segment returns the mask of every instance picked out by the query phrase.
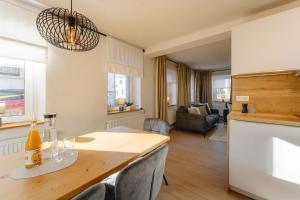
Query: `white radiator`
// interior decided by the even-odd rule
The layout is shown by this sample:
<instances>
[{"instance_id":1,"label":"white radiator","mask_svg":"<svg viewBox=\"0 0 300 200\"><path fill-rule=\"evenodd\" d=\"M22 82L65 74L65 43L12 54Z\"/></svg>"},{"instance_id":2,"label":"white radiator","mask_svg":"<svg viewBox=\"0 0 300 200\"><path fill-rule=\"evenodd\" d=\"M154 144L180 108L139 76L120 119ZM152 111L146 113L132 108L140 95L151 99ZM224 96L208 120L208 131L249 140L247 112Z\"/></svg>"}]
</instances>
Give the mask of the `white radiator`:
<instances>
[{"instance_id":1,"label":"white radiator","mask_svg":"<svg viewBox=\"0 0 300 200\"><path fill-rule=\"evenodd\" d=\"M111 128L119 126L125 126L131 128L139 129L143 129L143 125L146 115L144 114L140 114L138 115L130 116L126 117L113 119L106 122L106 128Z\"/></svg>"},{"instance_id":2,"label":"white radiator","mask_svg":"<svg viewBox=\"0 0 300 200\"><path fill-rule=\"evenodd\" d=\"M5 155L13 153L21 152L25 150L26 137L22 137L22 138L13 139L2 141L0 141L0 155Z\"/></svg>"}]
</instances>

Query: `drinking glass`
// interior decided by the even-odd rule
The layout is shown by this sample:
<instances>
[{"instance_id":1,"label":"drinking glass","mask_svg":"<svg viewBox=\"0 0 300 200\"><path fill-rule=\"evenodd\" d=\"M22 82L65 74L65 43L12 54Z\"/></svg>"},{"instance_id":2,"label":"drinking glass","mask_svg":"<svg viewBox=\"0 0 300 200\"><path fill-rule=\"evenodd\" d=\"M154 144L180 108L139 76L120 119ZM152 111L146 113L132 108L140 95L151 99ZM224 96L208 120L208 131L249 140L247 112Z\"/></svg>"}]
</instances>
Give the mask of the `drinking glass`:
<instances>
[{"instance_id":1,"label":"drinking glass","mask_svg":"<svg viewBox=\"0 0 300 200\"><path fill-rule=\"evenodd\" d=\"M63 139L64 146L64 150L66 154L67 155L71 155L71 157L74 153L75 145L75 138L74 136L70 136Z\"/></svg>"},{"instance_id":2,"label":"drinking glass","mask_svg":"<svg viewBox=\"0 0 300 200\"><path fill-rule=\"evenodd\" d=\"M64 145L63 141L58 141L57 146L58 152L56 157L55 158L56 161L59 162L63 160L64 154Z\"/></svg>"}]
</instances>

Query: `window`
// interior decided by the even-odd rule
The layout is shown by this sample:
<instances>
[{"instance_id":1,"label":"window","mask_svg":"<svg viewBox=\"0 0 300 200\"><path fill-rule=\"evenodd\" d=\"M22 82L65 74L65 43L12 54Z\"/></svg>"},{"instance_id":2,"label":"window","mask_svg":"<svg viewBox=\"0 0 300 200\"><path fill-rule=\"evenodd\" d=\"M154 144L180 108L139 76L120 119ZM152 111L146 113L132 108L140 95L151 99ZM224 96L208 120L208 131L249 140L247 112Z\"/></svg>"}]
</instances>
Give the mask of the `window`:
<instances>
[{"instance_id":1,"label":"window","mask_svg":"<svg viewBox=\"0 0 300 200\"><path fill-rule=\"evenodd\" d=\"M177 105L177 70L175 65L172 65L173 63L168 62L167 75L167 92L168 96L167 97L167 101L169 106L176 105Z\"/></svg>"},{"instance_id":2,"label":"window","mask_svg":"<svg viewBox=\"0 0 300 200\"><path fill-rule=\"evenodd\" d=\"M111 73L108 73L108 102L107 102L109 106L117 106L117 99L125 99L127 103L131 101L130 96L130 80L129 76Z\"/></svg>"},{"instance_id":3,"label":"window","mask_svg":"<svg viewBox=\"0 0 300 200\"><path fill-rule=\"evenodd\" d=\"M5 117L20 116L25 115L25 62L21 60L8 59L4 58L0 58L0 114Z\"/></svg>"},{"instance_id":4,"label":"window","mask_svg":"<svg viewBox=\"0 0 300 200\"><path fill-rule=\"evenodd\" d=\"M212 75L212 91L213 101L227 102L230 101L231 85L231 76L228 74L224 74L216 73Z\"/></svg>"},{"instance_id":5,"label":"window","mask_svg":"<svg viewBox=\"0 0 300 200\"><path fill-rule=\"evenodd\" d=\"M30 61L0 57L0 114L2 115L4 123L8 123L12 122L32 120L33 118L38 119L42 119L42 115L45 109L45 64Z\"/></svg>"},{"instance_id":6,"label":"window","mask_svg":"<svg viewBox=\"0 0 300 200\"><path fill-rule=\"evenodd\" d=\"M125 75L118 74L112 73L108 73L107 97L108 112L120 111L118 106L118 99L125 99L125 102L131 103L130 105L134 107L133 109L139 109L141 106L141 78L139 77L133 77Z\"/></svg>"}]
</instances>

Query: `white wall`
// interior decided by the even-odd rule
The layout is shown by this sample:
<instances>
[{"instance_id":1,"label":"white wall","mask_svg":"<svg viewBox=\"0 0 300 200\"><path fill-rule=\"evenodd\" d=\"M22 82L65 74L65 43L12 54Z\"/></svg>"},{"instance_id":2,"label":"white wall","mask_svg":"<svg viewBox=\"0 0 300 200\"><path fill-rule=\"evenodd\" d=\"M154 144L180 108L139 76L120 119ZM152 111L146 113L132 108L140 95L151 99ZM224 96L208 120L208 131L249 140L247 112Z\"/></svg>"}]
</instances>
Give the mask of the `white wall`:
<instances>
[{"instance_id":1,"label":"white wall","mask_svg":"<svg viewBox=\"0 0 300 200\"><path fill-rule=\"evenodd\" d=\"M46 79L46 112L54 112L58 113L57 128L61 136L68 135L73 135L86 133L91 131L102 130L108 117L107 114L107 88L107 74L104 70L104 60L102 56L104 48L104 40L100 40L99 45L93 50L86 52L72 52L54 47L48 44L48 62ZM26 19L20 26L18 32L21 36L28 32L33 32L32 38L25 37L16 39L36 44L43 43L35 28L35 20L37 13L32 13L32 11L26 11L3 2L0 2L0 16L4 17L0 19L0 25L4 23L3 21L10 21L15 24L9 17L13 18L17 15L21 15L20 22ZM155 74L154 59L146 57L144 57L144 76L141 82L142 107L145 109L147 116L154 117ZM1 131L1 139L5 138L11 131ZM2 11L7 9L7 5L10 9L7 17L2 16ZM25 129L15 129L14 132L20 132L16 135L27 135L22 131ZM0 29L0 36L9 36L4 29ZM31 29L26 29L28 24ZM22 16L23 10L25 14ZM2 27L6 27L5 23ZM134 115L134 112L129 115ZM110 116L110 119L114 117Z\"/></svg>"},{"instance_id":2,"label":"white wall","mask_svg":"<svg viewBox=\"0 0 300 200\"><path fill-rule=\"evenodd\" d=\"M100 41L100 44L92 51L78 53L64 50L54 47L49 47L49 56L46 77L46 111L58 113L57 129L66 134L72 134L72 135L104 128L104 124L106 120L106 97L107 77L104 68L103 57L101 60L101 52L103 48Z\"/></svg>"},{"instance_id":3,"label":"white wall","mask_svg":"<svg viewBox=\"0 0 300 200\"><path fill-rule=\"evenodd\" d=\"M300 58L299 54L300 50L300 25L299 21L300 17L300 7L277 14L273 15L234 27L232 30L232 75L244 73L270 71L288 69L293 69L295 68L300 69Z\"/></svg>"},{"instance_id":4,"label":"white wall","mask_svg":"<svg viewBox=\"0 0 300 200\"><path fill-rule=\"evenodd\" d=\"M141 90L142 98L142 106L145 110L148 117L155 117L155 62L154 58L152 58L144 56L144 75L142 79L142 88L141 86L142 92Z\"/></svg>"},{"instance_id":5,"label":"white wall","mask_svg":"<svg viewBox=\"0 0 300 200\"><path fill-rule=\"evenodd\" d=\"M47 112L58 112L58 121L57 125L59 130L66 134L78 134L103 129L108 116L106 112L107 106L107 74L105 71L102 55L103 47L100 40L100 44L94 50L81 53L72 52L52 47L49 50L49 62L47 70L46 107ZM154 116L154 63L152 59L145 57L144 76L142 79L142 107L144 107L148 116Z\"/></svg>"}]
</instances>

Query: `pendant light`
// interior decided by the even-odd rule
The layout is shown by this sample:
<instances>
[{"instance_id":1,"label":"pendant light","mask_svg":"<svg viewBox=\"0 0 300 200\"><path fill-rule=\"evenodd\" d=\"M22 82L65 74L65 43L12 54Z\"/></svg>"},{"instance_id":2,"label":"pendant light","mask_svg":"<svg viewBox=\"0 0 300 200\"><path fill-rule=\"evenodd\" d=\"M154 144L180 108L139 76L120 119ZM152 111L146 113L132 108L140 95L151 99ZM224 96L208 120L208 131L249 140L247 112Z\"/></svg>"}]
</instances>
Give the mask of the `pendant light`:
<instances>
[{"instance_id":1,"label":"pendant light","mask_svg":"<svg viewBox=\"0 0 300 200\"><path fill-rule=\"evenodd\" d=\"M100 35L107 36L99 31L93 22L83 15L73 10L73 5L71 0L71 8L70 10L62 8L50 8L42 11L39 14L36 21L37 28L40 34L46 41L55 46L60 48L69 50L74 51L88 51L96 47L100 39Z\"/></svg>"}]
</instances>

